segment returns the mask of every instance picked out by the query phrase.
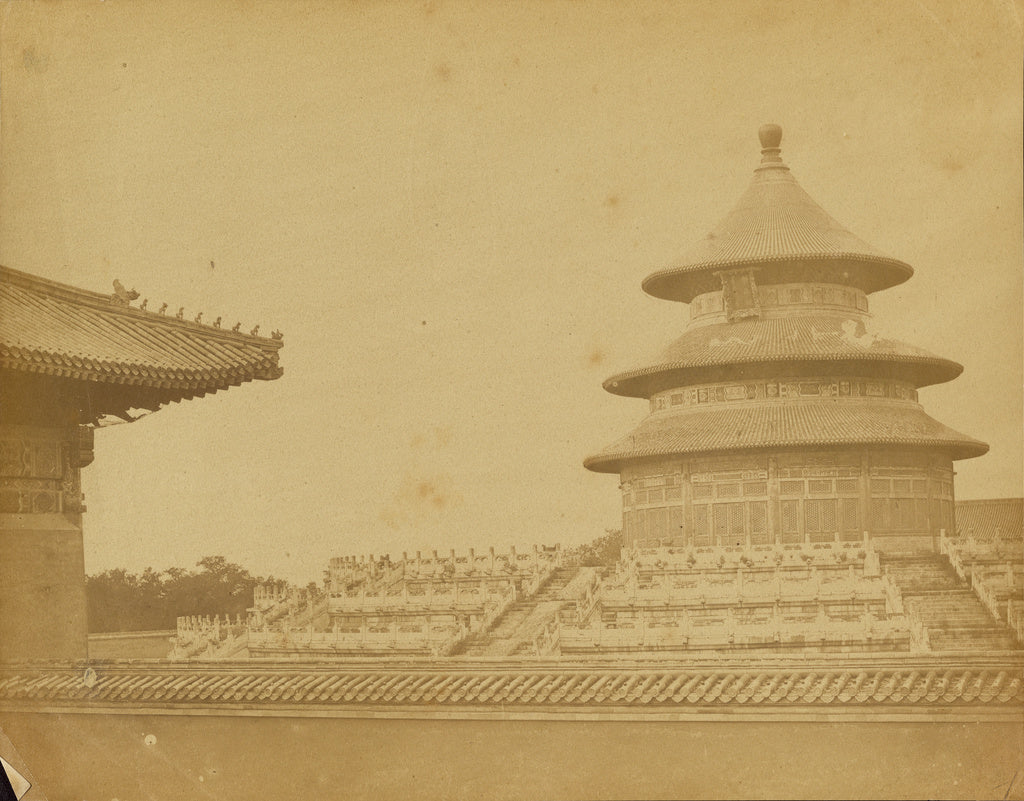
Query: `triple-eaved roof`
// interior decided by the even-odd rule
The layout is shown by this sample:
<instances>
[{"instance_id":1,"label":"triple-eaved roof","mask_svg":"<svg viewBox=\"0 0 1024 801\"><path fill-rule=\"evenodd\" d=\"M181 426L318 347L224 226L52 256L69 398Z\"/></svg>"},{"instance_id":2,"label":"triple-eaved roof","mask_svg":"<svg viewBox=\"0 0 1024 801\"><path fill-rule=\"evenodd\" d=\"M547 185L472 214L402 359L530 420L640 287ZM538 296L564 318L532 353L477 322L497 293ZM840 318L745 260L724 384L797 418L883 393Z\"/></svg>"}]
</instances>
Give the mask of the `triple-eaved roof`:
<instances>
[{"instance_id":1,"label":"triple-eaved roof","mask_svg":"<svg viewBox=\"0 0 1024 801\"><path fill-rule=\"evenodd\" d=\"M279 336L261 337L131 306L127 293L117 292L107 295L74 287L5 267L0 267L0 367L17 375L45 376L96 387L95 398L113 398L123 394L124 404L146 408L203 395L254 380L274 380L283 374L277 356L283 342Z\"/></svg>"}]
</instances>

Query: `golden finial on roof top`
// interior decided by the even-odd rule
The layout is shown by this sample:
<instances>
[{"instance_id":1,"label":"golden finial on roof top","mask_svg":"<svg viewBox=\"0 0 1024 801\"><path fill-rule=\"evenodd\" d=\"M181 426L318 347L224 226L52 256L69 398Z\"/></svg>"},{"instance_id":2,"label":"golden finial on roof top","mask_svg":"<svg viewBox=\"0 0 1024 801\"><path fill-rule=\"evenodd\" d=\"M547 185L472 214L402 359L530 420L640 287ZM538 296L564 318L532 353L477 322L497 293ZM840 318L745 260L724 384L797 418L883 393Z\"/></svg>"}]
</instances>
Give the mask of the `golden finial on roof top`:
<instances>
[{"instance_id":1,"label":"golden finial on roof top","mask_svg":"<svg viewBox=\"0 0 1024 801\"><path fill-rule=\"evenodd\" d=\"M782 127L776 124L764 124L759 129L758 134L762 148L762 165L784 166L780 154L781 150L780 147L782 136Z\"/></svg>"}]
</instances>

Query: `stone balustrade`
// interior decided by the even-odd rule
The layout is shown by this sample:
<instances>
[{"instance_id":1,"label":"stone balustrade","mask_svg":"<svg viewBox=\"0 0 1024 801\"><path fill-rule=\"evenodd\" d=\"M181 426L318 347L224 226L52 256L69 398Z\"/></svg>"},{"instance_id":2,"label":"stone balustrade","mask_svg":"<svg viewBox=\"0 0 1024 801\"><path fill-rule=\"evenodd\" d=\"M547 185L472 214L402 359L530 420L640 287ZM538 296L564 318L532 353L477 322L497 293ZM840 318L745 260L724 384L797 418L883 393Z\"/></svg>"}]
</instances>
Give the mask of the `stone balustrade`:
<instances>
[{"instance_id":1,"label":"stone balustrade","mask_svg":"<svg viewBox=\"0 0 1024 801\"><path fill-rule=\"evenodd\" d=\"M886 599L886 588L879 577L867 577L850 565L845 568L779 568L691 571L659 574L651 582L641 583L633 578L618 583L608 582L601 587L595 600L605 606L646 606L669 605L675 606L724 605L778 601L795 602L825 600L860 602ZM584 614L584 607L578 604L580 615Z\"/></svg>"},{"instance_id":2,"label":"stone balustrade","mask_svg":"<svg viewBox=\"0 0 1024 801\"><path fill-rule=\"evenodd\" d=\"M284 625L255 627L249 630L249 648L261 654L341 653L447 655L467 636L489 626L515 602L517 594L514 584L491 585L484 591L476 587L462 587L453 582L446 590L435 595L410 596L406 593L367 593L359 597L330 598L328 608L334 619L329 631L318 631L313 626L299 627Z\"/></svg>"},{"instance_id":3,"label":"stone balustrade","mask_svg":"<svg viewBox=\"0 0 1024 801\"><path fill-rule=\"evenodd\" d=\"M785 616L776 614L764 620L742 621L731 615L705 622L685 615L673 619L651 620L640 618L632 625L618 625L612 627L599 623L583 628L560 627L558 647L563 653L577 651L657 650L694 650L764 645L812 646L826 642L852 646L874 644L893 650L908 651L911 645L910 622L904 617L879 619L869 614L856 621L830 619L819 612L811 619L787 620Z\"/></svg>"},{"instance_id":4,"label":"stone balustrade","mask_svg":"<svg viewBox=\"0 0 1024 801\"><path fill-rule=\"evenodd\" d=\"M224 615L223 620L218 616L212 617L208 616L178 616L177 621L176 634L172 642L171 659L183 659L201 655L212 656L225 644L229 644L246 635L247 625L238 614L233 622L229 615Z\"/></svg>"},{"instance_id":5,"label":"stone balustrade","mask_svg":"<svg viewBox=\"0 0 1024 801\"><path fill-rule=\"evenodd\" d=\"M454 548L446 555L439 555L436 550L426 557L418 550L412 558L406 551L400 560L393 562L388 554L380 558L351 556L332 558L329 564L332 592L336 593L363 583L375 586L389 586L402 580L437 580L448 581L462 577L499 577L535 575L562 565L562 549L557 545L553 547L535 546L530 551L520 551L513 547L503 554L490 547L486 553L479 553L471 547L466 553L457 553Z\"/></svg>"},{"instance_id":6,"label":"stone balustrade","mask_svg":"<svg viewBox=\"0 0 1024 801\"><path fill-rule=\"evenodd\" d=\"M859 542L840 542L783 544L742 547L716 546L694 547L640 547L623 549L622 562L642 570L669 571L679 569L701 569L782 565L814 564L819 566L841 564L864 564L872 550L871 545Z\"/></svg>"},{"instance_id":7,"label":"stone balustrade","mask_svg":"<svg viewBox=\"0 0 1024 801\"><path fill-rule=\"evenodd\" d=\"M1019 643L1024 644L1024 600L1015 600L1008 600L1007 608L1006 621L1008 626L1011 630Z\"/></svg>"},{"instance_id":8,"label":"stone balustrade","mask_svg":"<svg viewBox=\"0 0 1024 801\"><path fill-rule=\"evenodd\" d=\"M996 619L1002 621L1007 621L1009 602L1024 599L1024 584L1011 567L991 574L986 574L976 571L971 573L971 587L979 599Z\"/></svg>"},{"instance_id":9,"label":"stone balustrade","mask_svg":"<svg viewBox=\"0 0 1024 801\"><path fill-rule=\"evenodd\" d=\"M249 649L258 652L298 652L305 655L314 652L334 653L353 652L387 652L443 655L449 652L460 639L470 632L458 623L444 624L424 621L404 622L392 621L384 625L363 625L353 632L337 627L329 631L312 631L308 629L253 631L249 633Z\"/></svg>"},{"instance_id":10,"label":"stone balustrade","mask_svg":"<svg viewBox=\"0 0 1024 801\"><path fill-rule=\"evenodd\" d=\"M476 584L455 581L449 582L429 583L422 587L410 587L407 583L391 591L361 589L351 594L331 594L328 604L330 614L380 614L385 613L450 610L455 611L479 611L484 609L491 600L504 598L510 591L514 593L514 585L507 581L500 584Z\"/></svg>"},{"instance_id":11,"label":"stone balustrade","mask_svg":"<svg viewBox=\"0 0 1024 801\"><path fill-rule=\"evenodd\" d=\"M560 625L558 619L556 618L548 622L545 626L534 638L534 655L541 656L550 656L558 653L560 637Z\"/></svg>"},{"instance_id":12,"label":"stone balustrade","mask_svg":"<svg viewBox=\"0 0 1024 801\"><path fill-rule=\"evenodd\" d=\"M979 599L997 620L1004 621L1008 618L1008 603L1024 598L1024 555L1019 538L997 531L995 535L984 539L976 536L972 533L962 534L954 538L943 535L940 539L940 552L946 556L960 578L968 581Z\"/></svg>"}]
</instances>

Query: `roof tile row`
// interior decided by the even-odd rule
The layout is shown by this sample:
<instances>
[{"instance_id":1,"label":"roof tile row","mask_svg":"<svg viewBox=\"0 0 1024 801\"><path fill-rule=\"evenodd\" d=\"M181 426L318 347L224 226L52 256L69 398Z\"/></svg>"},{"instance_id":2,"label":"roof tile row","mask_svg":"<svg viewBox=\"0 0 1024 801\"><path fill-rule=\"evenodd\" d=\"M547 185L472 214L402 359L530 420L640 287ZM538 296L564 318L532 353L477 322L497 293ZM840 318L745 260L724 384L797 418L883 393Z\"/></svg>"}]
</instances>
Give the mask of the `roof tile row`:
<instances>
[{"instance_id":1,"label":"roof tile row","mask_svg":"<svg viewBox=\"0 0 1024 801\"><path fill-rule=\"evenodd\" d=\"M594 672L561 670L530 672L342 672L323 670L312 672L193 671L175 672L152 670L102 672L87 682L82 674L56 671L39 675L8 675L0 680L0 702L48 702L152 704L238 704L339 705L343 704L452 705L639 705L644 706L812 704L1019 704L1024 701L1024 677L1019 667L995 668L814 669L619 671Z\"/></svg>"},{"instance_id":2,"label":"roof tile row","mask_svg":"<svg viewBox=\"0 0 1024 801\"><path fill-rule=\"evenodd\" d=\"M281 341L226 331L120 305L103 296L2 267L0 274L0 367L88 381L207 392L256 379L273 379L281 374L277 359Z\"/></svg>"},{"instance_id":3,"label":"roof tile row","mask_svg":"<svg viewBox=\"0 0 1024 801\"><path fill-rule=\"evenodd\" d=\"M1020 538L1024 527L1024 498L1002 498L983 500L957 500L955 514L957 531L962 535L972 534L982 539L990 539L998 533L1007 539Z\"/></svg>"},{"instance_id":4,"label":"roof tile row","mask_svg":"<svg viewBox=\"0 0 1024 801\"><path fill-rule=\"evenodd\" d=\"M806 400L765 402L704 409L691 407L649 415L628 435L586 460L585 467L602 472L618 472L624 461L646 457L756 448L858 445L926 447L948 449L956 459L983 455L988 449L987 445L946 427L929 416L917 404L848 399L838 401Z\"/></svg>"}]
</instances>

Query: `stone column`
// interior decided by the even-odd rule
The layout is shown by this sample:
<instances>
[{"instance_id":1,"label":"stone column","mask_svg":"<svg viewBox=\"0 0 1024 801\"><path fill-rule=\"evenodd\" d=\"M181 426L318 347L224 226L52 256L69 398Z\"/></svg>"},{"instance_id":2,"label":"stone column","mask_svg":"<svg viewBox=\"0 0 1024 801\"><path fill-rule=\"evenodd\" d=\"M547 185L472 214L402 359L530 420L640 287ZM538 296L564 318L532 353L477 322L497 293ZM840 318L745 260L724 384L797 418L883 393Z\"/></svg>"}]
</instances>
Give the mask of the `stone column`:
<instances>
[{"instance_id":1,"label":"stone column","mask_svg":"<svg viewBox=\"0 0 1024 801\"><path fill-rule=\"evenodd\" d=\"M689 460L684 460L681 464L681 494L684 546L694 547L694 536L692 504L691 464Z\"/></svg>"},{"instance_id":2,"label":"stone column","mask_svg":"<svg viewBox=\"0 0 1024 801\"><path fill-rule=\"evenodd\" d=\"M20 425L0 423L0 662L9 663L31 659L78 660L87 658L87 614L82 527L83 506L80 485L80 469L92 462L93 430L75 425L60 426Z\"/></svg>"},{"instance_id":3,"label":"stone column","mask_svg":"<svg viewBox=\"0 0 1024 801\"><path fill-rule=\"evenodd\" d=\"M871 497L870 462L868 452L861 453L861 467L860 472L859 495L860 528L864 533L869 533L871 529Z\"/></svg>"},{"instance_id":4,"label":"stone column","mask_svg":"<svg viewBox=\"0 0 1024 801\"><path fill-rule=\"evenodd\" d=\"M780 544L782 540L778 467L778 457L769 455L767 466L767 491L768 495L767 512L768 539L771 544Z\"/></svg>"}]
</instances>

